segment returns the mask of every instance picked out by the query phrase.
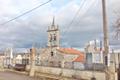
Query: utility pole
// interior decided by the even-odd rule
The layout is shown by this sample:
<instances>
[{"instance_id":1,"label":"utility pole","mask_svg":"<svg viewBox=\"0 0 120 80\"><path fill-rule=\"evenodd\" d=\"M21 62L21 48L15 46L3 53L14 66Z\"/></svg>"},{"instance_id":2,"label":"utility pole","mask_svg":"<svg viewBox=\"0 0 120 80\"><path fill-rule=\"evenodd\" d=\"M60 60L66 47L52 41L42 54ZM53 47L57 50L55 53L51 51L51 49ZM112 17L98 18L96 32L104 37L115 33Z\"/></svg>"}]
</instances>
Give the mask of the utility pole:
<instances>
[{"instance_id":1,"label":"utility pole","mask_svg":"<svg viewBox=\"0 0 120 80\"><path fill-rule=\"evenodd\" d=\"M106 0L102 0L102 5L103 19L103 29L104 43L104 49L103 58L103 62L106 68L105 71L106 76L106 80L110 80L110 76L108 68L108 63L109 65L108 61L109 47L108 33L108 25L107 20L106 7Z\"/></svg>"},{"instance_id":2,"label":"utility pole","mask_svg":"<svg viewBox=\"0 0 120 80\"><path fill-rule=\"evenodd\" d=\"M104 41L104 64L107 65L108 65L108 58L109 50L109 46L108 33L108 25L107 20L106 7L106 0L102 0L102 4L103 16L103 27ZM107 60L107 61L106 62L106 60Z\"/></svg>"},{"instance_id":3,"label":"utility pole","mask_svg":"<svg viewBox=\"0 0 120 80\"><path fill-rule=\"evenodd\" d=\"M111 66L110 62L110 58L109 47L109 39L108 35L109 37L108 32L108 26L107 19L106 6L106 0L102 0L102 5L103 19L103 27L104 41L104 52L103 57L104 65L106 66L105 70L106 76L106 80L117 80L117 76L115 70L115 66Z\"/></svg>"}]
</instances>

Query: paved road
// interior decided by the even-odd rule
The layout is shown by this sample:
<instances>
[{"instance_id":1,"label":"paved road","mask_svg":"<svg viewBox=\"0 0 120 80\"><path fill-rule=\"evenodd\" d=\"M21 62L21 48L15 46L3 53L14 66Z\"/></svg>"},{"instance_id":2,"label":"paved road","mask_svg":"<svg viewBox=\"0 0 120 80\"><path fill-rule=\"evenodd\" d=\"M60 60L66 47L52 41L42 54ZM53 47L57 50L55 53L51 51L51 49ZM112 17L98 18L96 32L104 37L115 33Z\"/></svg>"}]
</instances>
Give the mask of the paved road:
<instances>
[{"instance_id":1,"label":"paved road","mask_svg":"<svg viewBox=\"0 0 120 80\"><path fill-rule=\"evenodd\" d=\"M24 75L12 72L7 71L5 72L0 72L0 80L42 80L44 79L37 78L33 78L26 75Z\"/></svg>"}]
</instances>

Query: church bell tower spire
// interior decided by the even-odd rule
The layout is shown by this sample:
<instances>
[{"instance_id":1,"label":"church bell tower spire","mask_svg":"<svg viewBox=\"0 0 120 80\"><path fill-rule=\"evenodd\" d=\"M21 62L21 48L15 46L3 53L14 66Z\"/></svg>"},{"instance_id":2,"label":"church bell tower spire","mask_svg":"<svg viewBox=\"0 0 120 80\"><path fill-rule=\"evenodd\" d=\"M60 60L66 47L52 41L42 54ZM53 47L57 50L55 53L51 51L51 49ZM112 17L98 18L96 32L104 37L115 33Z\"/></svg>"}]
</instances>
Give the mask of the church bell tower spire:
<instances>
[{"instance_id":1,"label":"church bell tower spire","mask_svg":"<svg viewBox=\"0 0 120 80\"><path fill-rule=\"evenodd\" d=\"M55 26L55 17L53 16L52 26Z\"/></svg>"},{"instance_id":2,"label":"church bell tower spire","mask_svg":"<svg viewBox=\"0 0 120 80\"><path fill-rule=\"evenodd\" d=\"M49 26L47 33L48 31L48 41L47 46L50 47L59 47L60 45L59 31L59 29L57 25L55 25L55 17L53 17L53 20L51 26Z\"/></svg>"}]
</instances>

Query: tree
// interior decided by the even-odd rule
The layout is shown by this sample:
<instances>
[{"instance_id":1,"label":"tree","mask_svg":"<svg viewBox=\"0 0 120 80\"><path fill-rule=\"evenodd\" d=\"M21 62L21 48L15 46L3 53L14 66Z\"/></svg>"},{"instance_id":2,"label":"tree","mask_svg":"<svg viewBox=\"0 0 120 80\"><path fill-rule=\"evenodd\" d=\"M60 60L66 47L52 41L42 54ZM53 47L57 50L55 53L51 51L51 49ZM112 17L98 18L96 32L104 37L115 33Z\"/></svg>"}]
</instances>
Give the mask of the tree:
<instances>
[{"instance_id":1,"label":"tree","mask_svg":"<svg viewBox=\"0 0 120 80\"><path fill-rule=\"evenodd\" d=\"M118 19L117 19L114 26L115 32L115 38L119 40L120 40L120 18Z\"/></svg>"}]
</instances>

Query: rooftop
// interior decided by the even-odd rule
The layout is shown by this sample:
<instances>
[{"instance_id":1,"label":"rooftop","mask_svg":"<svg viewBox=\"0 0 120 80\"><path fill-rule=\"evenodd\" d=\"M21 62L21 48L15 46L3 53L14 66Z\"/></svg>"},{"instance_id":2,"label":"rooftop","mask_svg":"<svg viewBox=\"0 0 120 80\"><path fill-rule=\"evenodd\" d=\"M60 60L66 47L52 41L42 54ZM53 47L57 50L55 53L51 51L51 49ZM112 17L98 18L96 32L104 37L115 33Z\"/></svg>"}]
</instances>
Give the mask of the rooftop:
<instances>
[{"instance_id":1,"label":"rooftop","mask_svg":"<svg viewBox=\"0 0 120 80\"><path fill-rule=\"evenodd\" d=\"M72 48L60 48L57 50L61 52L61 53L74 55L78 55L78 57L73 61L76 62L84 62L85 58L85 57L84 53Z\"/></svg>"}]
</instances>

